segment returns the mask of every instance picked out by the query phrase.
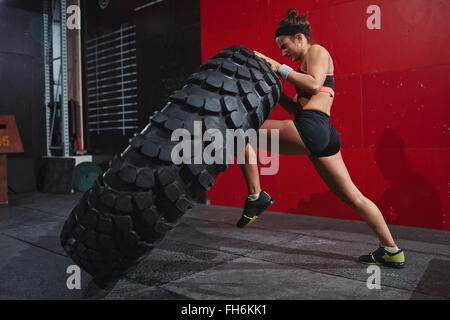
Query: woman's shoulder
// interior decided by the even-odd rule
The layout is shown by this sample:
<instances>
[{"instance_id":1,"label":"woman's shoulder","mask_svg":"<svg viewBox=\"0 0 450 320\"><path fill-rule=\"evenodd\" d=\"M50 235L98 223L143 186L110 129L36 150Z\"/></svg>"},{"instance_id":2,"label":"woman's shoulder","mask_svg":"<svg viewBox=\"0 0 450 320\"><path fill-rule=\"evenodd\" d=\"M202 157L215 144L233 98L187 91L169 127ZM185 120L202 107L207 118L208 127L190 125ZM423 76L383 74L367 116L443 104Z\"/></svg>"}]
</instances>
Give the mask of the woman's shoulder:
<instances>
[{"instance_id":1,"label":"woman's shoulder","mask_svg":"<svg viewBox=\"0 0 450 320\"><path fill-rule=\"evenodd\" d=\"M332 60L333 60L330 53L329 52L326 48L318 44L313 44L309 49L306 55L306 56L311 55L317 56L320 55L324 55L328 56L328 58L331 64L332 64Z\"/></svg>"},{"instance_id":2,"label":"woman's shoulder","mask_svg":"<svg viewBox=\"0 0 450 320\"><path fill-rule=\"evenodd\" d=\"M332 74L334 71L333 60L330 53L329 52L326 48L318 44L313 44L309 49L306 55L306 56L311 55L317 56L319 55L323 55L323 54L327 56L330 66L329 74L330 73ZM307 66L303 67L304 68Z\"/></svg>"},{"instance_id":3,"label":"woman's shoulder","mask_svg":"<svg viewBox=\"0 0 450 320\"><path fill-rule=\"evenodd\" d=\"M329 55L330 55L327 49L324 47L318 44L314 44L309 48L308 53L313 54L315 54L325 52Z\"/></svg>"}]
</instances>

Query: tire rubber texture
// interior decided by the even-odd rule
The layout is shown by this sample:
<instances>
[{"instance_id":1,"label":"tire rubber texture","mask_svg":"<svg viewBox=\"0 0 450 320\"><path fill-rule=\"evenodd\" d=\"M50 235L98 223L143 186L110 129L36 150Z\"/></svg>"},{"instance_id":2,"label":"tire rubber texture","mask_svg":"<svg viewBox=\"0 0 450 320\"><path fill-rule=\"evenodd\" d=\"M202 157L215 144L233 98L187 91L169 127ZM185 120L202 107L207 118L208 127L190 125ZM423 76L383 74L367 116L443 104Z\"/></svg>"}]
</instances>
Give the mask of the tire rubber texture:
<instances>
[{"instance_id":1,"label":"tire rubber texture","mask_svg":"<svg viewBox=\"0 0 450 320\"><path fill-rule=\"evenodd\" d=\"M108 169L98 177L92 188L85 193L66 221L60 235L60 240L63 247L76 264L92 275L99 284L117 279L149 253L194 205L203 192L211 188L218 174L226 170L228 164L185 164L175 165L171 160L171 150L179 141L171 141L171 133L178 128L184 128L194 135L194 121L202 121L202 134L208 129L219 129L225 138L225 129L258 129L267 118L279 99L282 91L281 81L265 61L256 56L251 50L241 46L231 46L219 52L186 80L182 89L175 91L164 108L150 117L150 122L141 133L135 135L124 152L114 157ZM203 141L203 148L208 144Z\"/></svg>"}]
</instances>

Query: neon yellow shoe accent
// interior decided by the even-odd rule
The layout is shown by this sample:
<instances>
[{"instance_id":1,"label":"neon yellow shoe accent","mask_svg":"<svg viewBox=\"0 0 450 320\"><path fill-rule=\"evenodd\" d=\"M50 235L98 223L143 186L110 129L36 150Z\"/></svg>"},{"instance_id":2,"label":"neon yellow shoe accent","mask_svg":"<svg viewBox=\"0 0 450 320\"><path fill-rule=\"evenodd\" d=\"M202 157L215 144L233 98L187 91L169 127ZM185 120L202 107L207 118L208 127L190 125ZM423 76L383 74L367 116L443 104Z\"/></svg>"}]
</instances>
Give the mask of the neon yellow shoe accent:
<instances>
[{"instance_id":1,"label":"neon yellow shoe accent","mask_svg":"<svg viewBox=\"0 0 450 320\"><path fill-rule=\"evenodd\" d=\"M358 261L361 263L368 265L381 265L381 263L377 262L372 262Z\"/></svg>"},{"instance_id":2,"label":"neon yellow shoe accent","mask_svg":"<svg viewBox=\"0 0 450 320\"><path fill-rule=\"evenodd\" d=\"M388 254L384 254L382 258L383 258L385 262L394 262L401 263L405 261L404 253L403 252L399 252L401 253L396 254L393 256L389 256Z\"/></svg>"},{"instance_id":3,"label":"neon yellow shoe accent","mask_svg":"<svg viewBox=\"0 0 450 320\"><path fill-rule=\"evenodd\" d=\"M246 226L250 224L255 220L259 217L258 216L250 217L249 217L245 215L243 215L244 217L250 220L249 222L244 225Z\"/></svg>"},{"instance_id":4,"label":"neon yellow shoe accent","mask_svg":"<svg viewBox=\"0 0 450 320\"><path fill-rule=\"evenodd\" d=\"M369 265L380 265L381 263L375 260L375 259L371 253L370 256L373 262L360 261L361 263Z\"/></svg>"}]
</instances>

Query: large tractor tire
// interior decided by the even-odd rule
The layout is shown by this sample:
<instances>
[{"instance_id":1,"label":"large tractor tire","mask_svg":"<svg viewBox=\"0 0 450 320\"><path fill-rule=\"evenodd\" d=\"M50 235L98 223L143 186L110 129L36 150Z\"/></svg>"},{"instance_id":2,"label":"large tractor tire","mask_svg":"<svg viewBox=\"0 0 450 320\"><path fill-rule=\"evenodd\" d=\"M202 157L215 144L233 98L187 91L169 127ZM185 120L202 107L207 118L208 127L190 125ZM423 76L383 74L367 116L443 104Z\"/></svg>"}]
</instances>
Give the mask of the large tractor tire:
<instances>
[{"instance_id":1,"label":"large tractor tire","mask_svg":"<svg viewBox=\"0 0 450 320\"><path fill-rule=\"evenodd\" d=\"M150 122L143 131L132 138L128 147L111 161L109 169L99 176L91 189L85 193L66 221L60 235L60 240L63 247L76 264L92 275L98 284L117 279L149 253L158 242L179 223L181 217L193 207L195 202L205 191L211 188L217 175L227 169L228 164L174 164L171 159L171 151L178 141L171 141L171 134L175 129L183 128L194 134L194 121L201 121L202 133L209 129L219 129L225 138L225 129L258 129L267 118L280 98L282 88L281 81L264 60L260 59L250 50L241 46L231 46L218 53L187 79L182 89L174 92L164 108L150 117Z\"/></svg>"}]
</instances>

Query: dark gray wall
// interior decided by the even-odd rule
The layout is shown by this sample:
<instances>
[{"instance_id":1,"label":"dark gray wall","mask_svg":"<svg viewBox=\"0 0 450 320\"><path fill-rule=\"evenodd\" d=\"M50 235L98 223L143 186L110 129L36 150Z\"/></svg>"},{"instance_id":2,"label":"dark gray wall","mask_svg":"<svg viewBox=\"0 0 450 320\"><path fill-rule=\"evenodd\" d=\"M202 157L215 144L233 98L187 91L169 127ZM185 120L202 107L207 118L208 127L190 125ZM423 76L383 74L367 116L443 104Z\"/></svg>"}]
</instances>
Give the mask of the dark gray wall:
<instances>
[{"instance_id":1,"label":"dark gray wall","mask_svg":"<svg viewBox=\"0 0 450 320\"><path fill-rule=\"evenodd\" d=\"M45 152L45 108L44 104L45 98L44 73L43 42L43 22L40 1L0 1L0 114L11 114L15 115L16 120L24 148L24 154L9 154L7 163L8 169L8 180L10 188L18 192L32 191L36 189L36 179L40 158Z\"/></svg>"},{"instance_id":2,"label":"dark gray wall","mask_svg":"<svg viewBox=\"0 0 450 320\"><path fill-rule=\"evenodd\" d=\"M111 1L111 7L103 10L98 7L98 1L90 0L83 2L82 9L86 14L83 18L84 35L111 30L126 22L137 24L138 35L138 74L140 131L148 122L148 118L154 110L162 108L170 92L180 87L184 79L199 68L201 61L200 0L165 0L158 4L136 12L134 8L148 2L143 0ZM18 193L36 190L38 170L41 156L45 154L46 145L45 136L45 110L42 1L36 0L1 0L0 5L0 96L0 114L15 114L25 153L8 155L8 174L9 186ZM123 151L128 144L129 136L109 135L101 138L95 137L87 137L87 147L91 154L102 156L106 159L111 159L111 154Z\"/></svg>"},{"instance_id":3,"label":"dark gray wall","mask_svg":"<svg viewBox=\"0 0 450 320\"><path fill-rule=\"evenodd\" d=\"M85 0L86 33L85 37L103 33L119 28L122 23L136 24L137 39L138 99L139 132L147 125L149 116L156 110L160 110L166 103L168 96L175 90L181 88L184 81L188 76L199 69L201 62L201 36L200 13L200 0L166 0L138 11L133 10L137 7L150 2L145 0L112 1L108 9L101 9L96 1ZM119 132L108 132L99 136L95 133L87 136L88 149L92 154L106 156L109 160L114 153L121 153L128 145L128 141L132 133L124 136Z\"/></svg>"}]
</instances>

